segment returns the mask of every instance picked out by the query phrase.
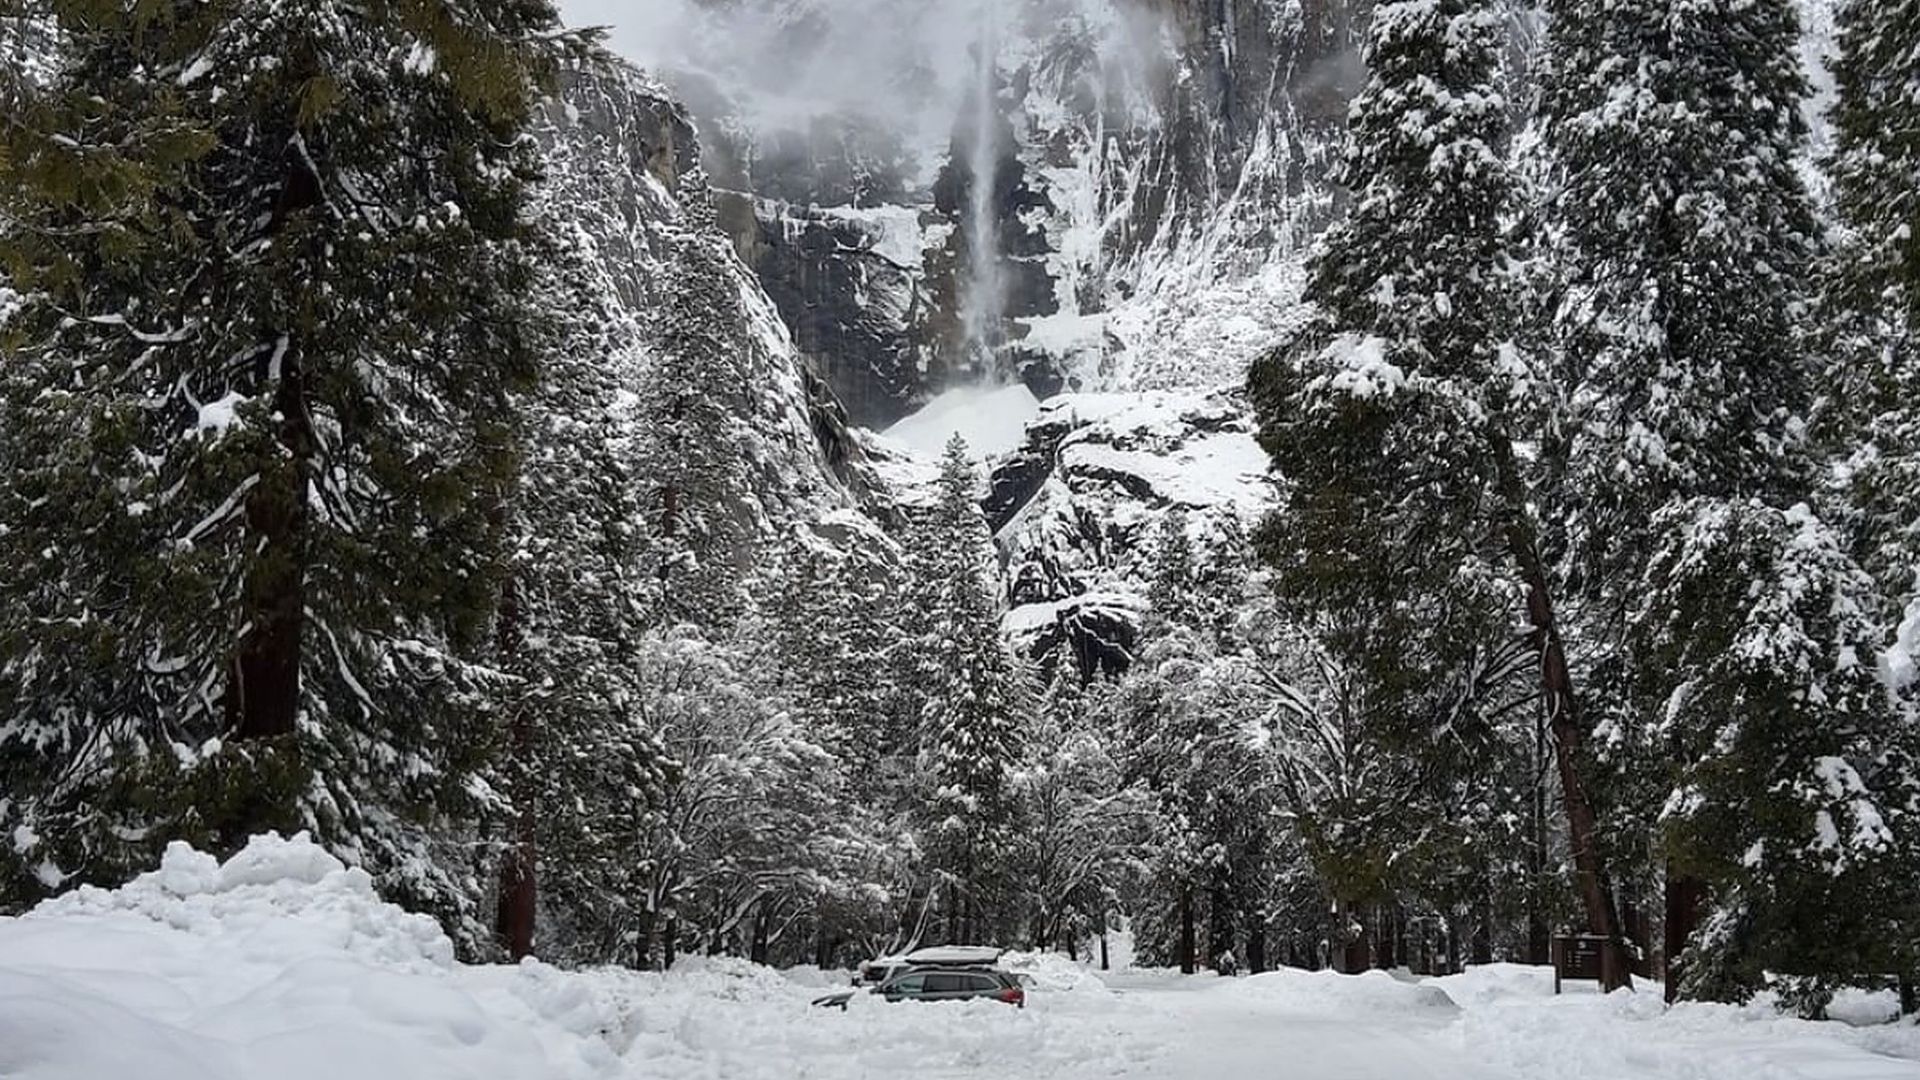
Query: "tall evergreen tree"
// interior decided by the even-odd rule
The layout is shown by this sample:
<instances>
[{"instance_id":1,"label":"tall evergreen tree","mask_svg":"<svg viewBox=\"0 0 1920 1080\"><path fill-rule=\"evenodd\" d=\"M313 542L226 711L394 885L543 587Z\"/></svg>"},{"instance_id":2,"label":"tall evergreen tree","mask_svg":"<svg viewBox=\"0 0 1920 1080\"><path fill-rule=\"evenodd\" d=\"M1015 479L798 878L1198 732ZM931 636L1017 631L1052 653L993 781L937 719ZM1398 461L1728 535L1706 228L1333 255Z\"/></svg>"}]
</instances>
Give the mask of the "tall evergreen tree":
<instances>
[{"instance_id":1,"label":"tall evergreen tree","mask_svg":"<svg viewBox=\"0 0 1920 1080\"><path fill-rule=\"evenodd\" d=\"M484 738L486 682L465 663L484 643L498 577L502 499L516 471L506 421L512 392L534 377L525 213L530 148L520 135L547 78L557 15L541 0L380 0L370 3L131 5L35 0L24 11L57 27L62 57L44 87L8 82L0 147L0 261L28 301L8 322L0 415L8 480L0 504L0 715L9 822L43 838L28 851L42 885L112 875L171 836L229 846L261 826L314 825L342 852L388 872L396 889L445 897L459 889L422 857L417 821L455 795Z\"/></svg>"},{"instance_id":2,"label":"tall evergreen tree","mask_svg":"<svg viewBox=\"0 0 1920 1080\"><path fill-rule=\"evenodd\" d=\"M1852 331L1835 343L1836 376L1828 380L1840 423L1834 451L1846 459L1847 500L1859 510L1861 556L1890 599L1893 617L1920 628L1920 403L1920 231L1920 80L1915 79L1913 58L1920 47L1920 7L1906 0L1851 0L1838 9L1839 54L1834 68L1839 92L1832 118L1836 153L1831 163L1838 207L1851 235L1839 250L1829 281L1828 321ZM1917 690L1908 676L1901 689Z\"/></svg>"},{"instance_id":3,"label":"tall evergreen tree","mask_svg":"<svg viewBox=\"0 0 1920 1080\"><path fill-rule=\"evenodd\" d=\"M1321 316L1298 340L1257 364L1251 383L1266 446L1284 477L1284 506L1264 528L1260 544L1300 625L1325 624L1328 647L1342 664L1363 672L1384 722L1415 726L1438 714L1434 694L1505 642L1514 593L1522 592L1560 769L1562 794L1589 930L1617 939L1620 933L1590 791L1585 781L1584 726L1535 524L1534 480L1514 446L1534 436L1539 414L1528 372L1512 345L1515 311L1506 222L1513 210L1513 183L1504 159L1506 108L1496 87L1505 32L1500 5L1480 0L1386 3L1376 9L1366 49L1371 78L1352 108L1349 150L1342 178L1354 194L1350 217L1330 231L1314 255L1308 294Z\"/></svg>"},{"instance_id":4,"label":"tall evergreen tree","mask_svg":"<svg viewBox=\"0 0 1920 1080\"><path fill-rule=\"evenodd\" d=\"M644 422L630 392L642 369L636 327L616 309L576 239L566 235L550 195L542 191L538 211L552 226L538 285L538 303L551 314L537 343L546 365L540 385L516 398L514 431L521 461L520 477L506 509L509 564L495 623L495 664L510 681L499 693L502 743L493 757L510 818L501 858L495 933L512 960L533 952L541 910L556 931L541 952L591 962L606 962L636 899L628 867L646 827L649 803L673 778L664 750L641 716L637 656L652 613L641 483L633 471Z\"/></svg>"},{"instance_id":5,"label":"tall evergreen tree","mask_svg":"<svg viewBox=\"0 0 1920 1080\"><path fill-rule=\"evenodd\" d=\"M1835 148L1829 164L1844 230L1829 263L1822 316L1830 364L1821 432L1828 437L1822 449L1840 463L1831 502L1852 524L1852 549L1877 586L1882 676L1909 731L1920 727L1920 248L1913 239L1920 226L1920 138L1920 86L1913 59L1920 46L1920 7L1906 0L1878 3L1850 0L1837 9L1838 54L1832 63L1839 94L1831 117ZM1895 900L1902 924L1883 935L1898 951L1895 963L1909 989L1920 959L1920 912ZM1920 841L1911 826L1896 831L1909 866L1920 856ZM1908 992L1904 1007L1915 1007Z\"/></svg>"},{"instance_id":6,"label":"tall evergreen tree","mask_svg":"<svg viewBox=\"0 0 1920 1080\"><path fill-rule=\"evenodd\" d=\"M1148 808L1144 789L1123 782L1117 736L1105 707L1112 685L1100 682L1085 685L1075 665L1061 663L1038 706L1026 757L1014 779L1022 809L1018 848L1019 881L1031 913L1027 937L1037 947L1072 946L1105 917L1112 900L1142 853Z\"/></svg>"},{"instance_id":7,"label":"tall evergreen tree","mask_svg":"<svg viewBox=\"0 0 1920 1080\"><path fill-rule=\"evenodd\" d=\"M1806 284L1817 254L1813 211L1797 171L1805 140L1797 15L1789 0L1621 0L1603 5L1563 4L1554 14L1542 91L1543 123L1553 171L1551 252L1559 286L1555 327L1569 414L1549 457L1559 465L1569 578L1625 653L1616 685L1670 790L1661 822L1668 867L1668 955L1688 962L1668 979L1668 991L1729 998L1751 993L1763 969L1827 980L1857 968L1868 943L1858 927L1815 930L1812 915L1851 889L1860 897L1887 853L1886 814L1905 801L1904 752L1871 677L1862 579L1832 530L1810 510L1816 462L1804 437L1814 405L1808 342L1798 329L1810 310ZM1703 938L1689 934L1700 914L1710 918Z\"/></svg>"},{"instance_id":8,"label":"tall evergreen tree","mask_svg":"<svg viewBox=\"0 0 1920 1080\"><path fill-rule=\"evenodd\" d=\"M935 502L915 526L908 542L908 668L912 698L917 703L918 783L917 816L932 866L950 886L950 935L957 940L984 938L992 928L986 921L1004 911L993 903L1007 883L1017 805L1011 787L1011 774L1023 758L1024 720L1034 697L1025 664L1011 653L1001 633L1001 604L987 577L994 556L978 501L976 467L963 440L955 435L943 458Z\"/></svg>"},{"instance_id":9,"label":"tall evergreen tree","mask_svg":"<svg viewBox=\"0 0 1920 1080\"><path fill-rule=\"evenodd\" d=\"M703 174L697 168L682 178L677 196L683 212L653 366L646 376L640 397L650 434L641 446L638 470L648 488L647 515L652 527L660 613L667 620L703 626L724 626L740 613L745 575L755 534L743 441L738 425L747 414L750 388L740 353L747 331L728 241L715 227L712 199Z\"/></svg>"}]
</instances>

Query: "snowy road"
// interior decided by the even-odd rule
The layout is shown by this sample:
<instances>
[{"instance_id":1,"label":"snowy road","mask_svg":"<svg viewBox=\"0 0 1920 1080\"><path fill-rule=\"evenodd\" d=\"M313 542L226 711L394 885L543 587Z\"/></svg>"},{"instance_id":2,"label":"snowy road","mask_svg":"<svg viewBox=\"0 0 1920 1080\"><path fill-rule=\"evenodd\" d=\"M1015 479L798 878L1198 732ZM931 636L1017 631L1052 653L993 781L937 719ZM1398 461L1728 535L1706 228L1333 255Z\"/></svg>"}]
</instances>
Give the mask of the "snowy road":
<instances>
[{"instance_id":1,"label":"snowy road","mask_svg":"<svg viewBox=\"0 0 1920 1080\"><path fill-rule=\"evenodd\" d=\"M809 1005L824 989L844 987L844 973L776 972L737 960L688 958L671 973L461 965L436 924L380 901L369 879L303 841L260 840L225 866L184 848L171 851L161 870L114 892L82 889L23 918L0 918L0 1076L12 1080L339 1080L968 1080L1920 1080L1920 1027L1879 1023L1887 1001L1864 994L1842 1004L1858 1026L1781 1019L1767 1005L1662 1007L1657 993L1553 996L1547 971L1499 964L1440 980L1286 971L1233 980L1147 971L1091 973L1057 954L1011 954L1006 961L1036 980L1024 1011L989 1002L895 1006L863 993L843 1012Z\"/></svg>"},{"instance_id":2,"label":"snowy road","mask_svg":"<svg viewBox=\"0 0 1920 1080\"><path fill-rule=\"evenodd\" d=\"M1361 1019L1310 1015L1291 1003L1250 1000L1236 986L1148 979L1144 986L1122 991L1120 1005L1143 1014L1142 1032L1167 1049L1144 1074L1159 1078L1217 1078L1223 1080L1493 1080L1513 1075L1484 1063L1476 1064L1452 1044L1452 1011L1436 1008L1432 1017L1400 1013L1389 1018ZM1115 980L1123 989L1128 980Z\"/></svg>"}]
</instances>

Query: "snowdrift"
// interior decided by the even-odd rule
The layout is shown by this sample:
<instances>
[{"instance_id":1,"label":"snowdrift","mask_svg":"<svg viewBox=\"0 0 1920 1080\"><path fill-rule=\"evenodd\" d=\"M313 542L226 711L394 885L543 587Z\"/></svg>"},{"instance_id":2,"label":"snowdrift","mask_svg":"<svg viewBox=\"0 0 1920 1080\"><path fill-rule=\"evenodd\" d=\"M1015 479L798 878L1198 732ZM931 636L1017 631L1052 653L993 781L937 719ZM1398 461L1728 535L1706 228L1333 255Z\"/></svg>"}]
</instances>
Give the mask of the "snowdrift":
<instances>
[{"instance_id":1,"label":"snowdrift","mask_svg":"<svg viewBox=\"0 0 1920 1080\"><path fill-rule=\"evenodd\" d=\"M1334 1014L1359 1018L1384 1018L1418 1016L1447 1019L1460 1010L1448 993L1433 985L1403 981L1384 971L1376 970L1356 975L1342 975L1329 971L1285 969L1222 982L1219 992L1231 993L1302 1014Z\"/></svg>"},{"instance_id":2,"label":"snowdrift","mask_svg":"<svg viewBox=\"0 0 1920 1080\"><path fill-rule=\"evenodd\" d=\"M1112 972L1114 987L1056 953L1009 953L1001 961L1041 989L1024 1011L985 1001L936 1006L894 1005L860 993L845 1012L810 1008L810 999L845 976L810 968L787 974L732 959L688 958L671 972L564 971L533 961L515 967L462 965L436 924L379 900L366 874L344 866L304 836L263 836L225 863L177 844L156 870L117 890L83 889L0 924L0 1076L12 1080L525 1080L794 1080L817 1077L887 1077L1205 1080L1266 1073L1275 1063L1297 1064L1299 1076L1406 1076L1414 1062L1436 1077L1504 1080L1608 1077L1684 1080L1916 1080L1920 1075L1920 1030L1910 1025L1847 1026L1781 1019L1765 1007L1689 1006L1664 1012L1656 993L1552 996L1545 971L1502 964L1419 984L1376 971L1359 977L1289 970L1234 980L1138 970ZM1870 1018L1883 1000L1848 1000L1848 1014Z\"/></svg>"},{"instance_id":3,"label":"snowdrift","mask_svg":"<svg viewBox=\"0 0 1920 1080\"><path fill-rule=\"evenodd\" d=\"M461 965L437 923L381 901L366 873L345 866L303 835L259 837L225 864L181 844L169 849L160 868L117 890L82 889L17 918L0 918L0 1076L13 1080L336 1080L570 1080L601 1077L646 1077L650 1080L734 1080L925 1073L930 1062L993 1076L1110 1070L1128 1054L1118 1024L1097 1017L1064 1027L990 1001L939 1007L898 1007L861 995L845 1014L809 1008L814 984L845 977L810 969L793 977L734 959L688 958L666 975L616 970L567 972L533 961L514 967Z\"/></svg>"}]
</instances>

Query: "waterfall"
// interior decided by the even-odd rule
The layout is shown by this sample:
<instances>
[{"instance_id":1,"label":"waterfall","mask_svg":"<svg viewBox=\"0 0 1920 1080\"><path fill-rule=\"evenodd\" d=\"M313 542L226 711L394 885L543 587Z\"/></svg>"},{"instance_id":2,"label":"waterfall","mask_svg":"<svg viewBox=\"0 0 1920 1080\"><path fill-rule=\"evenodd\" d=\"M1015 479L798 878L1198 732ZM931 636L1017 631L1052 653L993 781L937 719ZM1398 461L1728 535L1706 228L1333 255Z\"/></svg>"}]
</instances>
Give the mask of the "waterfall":
<instances>
[{"instance_id":1,"label":"waterfall","mask_svg":"<svg viewBox=\"0 0 1920 1080\"><path fill-rule=\"evenodd\" d=\"M973 121L969 151L969 189L965 225L969 255L969 277L962 303L962 316L968 354L990 380L998 377L995 351L1002 337L1006 284L999 240L999 218L995 195L1000 155L996 50L997 46L996 0L982 0L980 32L970 106Z\"/></svg>"}]
</instances>

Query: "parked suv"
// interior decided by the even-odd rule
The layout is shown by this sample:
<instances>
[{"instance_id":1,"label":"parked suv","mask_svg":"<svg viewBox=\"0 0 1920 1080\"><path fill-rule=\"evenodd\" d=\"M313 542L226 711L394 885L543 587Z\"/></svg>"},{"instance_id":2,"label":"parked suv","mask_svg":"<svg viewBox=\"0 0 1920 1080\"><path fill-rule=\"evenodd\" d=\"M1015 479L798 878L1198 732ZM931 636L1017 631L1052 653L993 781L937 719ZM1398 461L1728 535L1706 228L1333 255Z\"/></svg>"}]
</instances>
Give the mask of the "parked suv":
<instances>
[{"instance_id":1,"label":"parked suv","mask_svg":"<svg viewBox=\"0 0 1920 1080\"><path fill-rule=\"evenodd\" d=\"M854 987L876 987L910 970L932 967L990 967L998 961L1004 950L996 947L956 946L934 946L903 954L878 957L863 964L851 980Z\"/></svg>"},{"instance_id":2,"label":"parked suv","mask_svg":"<svg viewBox=\"0 0 1920 1080\"><path fill-rule=\"evenodd\" d=\"M949 1001L989 999L1024 1007L1026 994L1017 977L1000 969L979 967L916 968L895 976L873 991L891 1001Z\"/></svg>"},{"instance_id":3,"label":"parked suv","mask_svg":"<svg viewBox=\"0 0 1920 1080\"><path fill-rule=\"evenodd\" d=\"M944 946L919 950L902 956L882 957L864 964L852 983L890 1001L947 1001L985 998L1025 1007L1025 991L1020 978L994 966L1003 951L997 948ZM846 1008L856 991L850 990L822 996L813 1003L821 1006Z\"/></svg>"}]
</instances>

